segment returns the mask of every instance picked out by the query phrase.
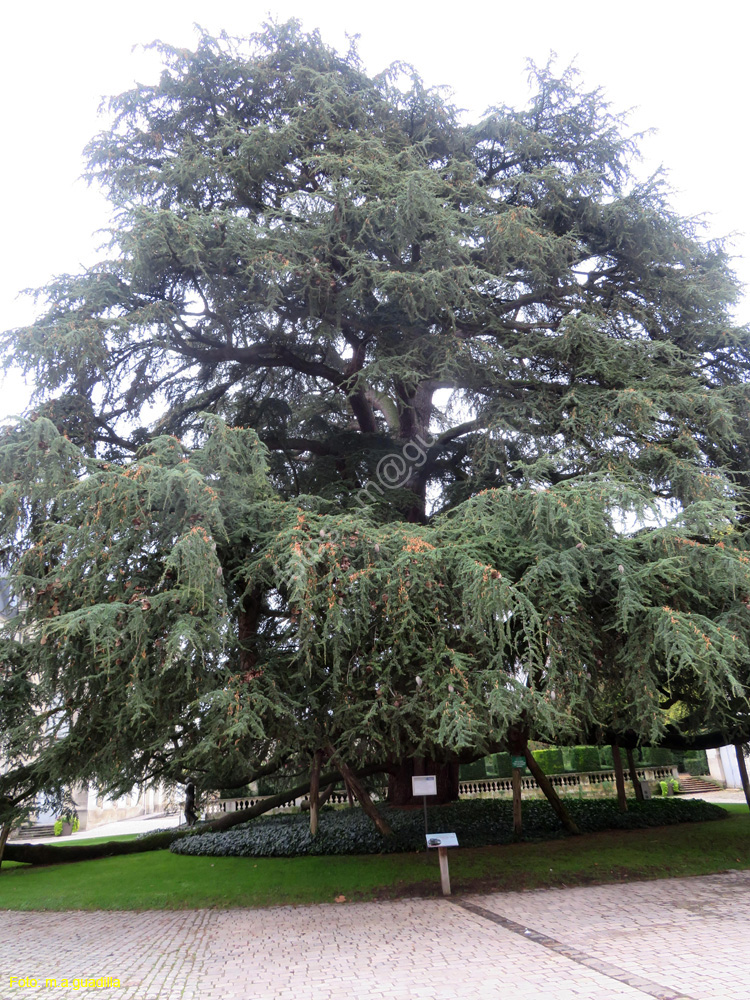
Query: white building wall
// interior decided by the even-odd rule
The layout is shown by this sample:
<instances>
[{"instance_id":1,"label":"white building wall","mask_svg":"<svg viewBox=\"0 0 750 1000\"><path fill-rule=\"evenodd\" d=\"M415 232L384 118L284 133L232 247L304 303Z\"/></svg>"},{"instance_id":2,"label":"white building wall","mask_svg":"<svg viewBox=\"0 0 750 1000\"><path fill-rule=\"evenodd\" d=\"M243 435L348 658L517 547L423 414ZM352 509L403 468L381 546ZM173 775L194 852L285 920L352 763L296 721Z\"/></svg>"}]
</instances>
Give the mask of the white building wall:
<instances>
[{"instance_id":1,"label":"white building wall","mask_svg":"<svg viewBox=\"0 0 750 1000\"><path fill-rule=\"evenodd\" d=\"M711 776L724 783L729 788L743 788L736 753L735 746L725 746L719 748L708 750L707 754Z\"/></svg>"}]
</instances>

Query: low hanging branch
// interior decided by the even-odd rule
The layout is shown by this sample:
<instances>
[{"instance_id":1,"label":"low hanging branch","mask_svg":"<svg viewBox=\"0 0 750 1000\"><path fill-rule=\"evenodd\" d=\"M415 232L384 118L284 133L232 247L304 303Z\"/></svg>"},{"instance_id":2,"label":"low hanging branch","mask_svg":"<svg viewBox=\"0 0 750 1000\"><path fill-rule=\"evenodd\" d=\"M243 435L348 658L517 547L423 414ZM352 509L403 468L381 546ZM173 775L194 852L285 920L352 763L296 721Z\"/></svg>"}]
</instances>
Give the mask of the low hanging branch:
<instances>
[{"instance_id":1,"label":"low hanging branch","mask_svg":"<svg viewBox=\"0 0 750 1000\"><path fill-rule=\"evenodd\" d=\"M246 809L224 814L217 819L186 830L175 830L161 831L140 839L131 841L110 841L99 844L75 844L63 846L40 844L6 844L4 856L6 860L34 865L49 865L97 859L107 857L165 849L174 841L193 834L222 831L256 817L308 793L311 783L307 781L293 788L265 799ZM345 765L348 777L359 785L357 778L383 772L383 765L371 765L358 771L357 776ZM344 777L343 770L327 772L319 778L322 785L333 785Z\"/></svg>"}]
</instances>

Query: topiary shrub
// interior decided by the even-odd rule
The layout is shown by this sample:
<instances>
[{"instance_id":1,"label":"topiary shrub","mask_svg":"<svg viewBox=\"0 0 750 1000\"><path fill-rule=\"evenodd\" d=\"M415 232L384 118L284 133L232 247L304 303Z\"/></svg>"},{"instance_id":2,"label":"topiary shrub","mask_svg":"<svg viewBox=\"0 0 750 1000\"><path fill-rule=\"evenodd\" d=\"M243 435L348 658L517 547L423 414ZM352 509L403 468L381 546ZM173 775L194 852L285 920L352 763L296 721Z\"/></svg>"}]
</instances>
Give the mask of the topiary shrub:
<instances>
[{"instance_id":1,"label":"topiary shrub","mask_svg":"<svg viewBox=\"0 0 750 1000\"><path fill-rule=\"evenodd\" d=\"M467 764L462 764L459 768L459 781L484 780L487 776L486 767L484 758Z\"/></svg>"},{"instance_id":2,"label":"topiary shrub","mask_svg":"<svg viewBox=\"0 0 750 1000\"><path fill-rule=\"evenodd\" d=\"M710 773L706 752L702 750L686 752L683 757L682 769L689 774L698 776L709 775Z\"/></svg>"},{"instance_id":3,"label":"topiary shrub","mask_svg":"<svg viewBox=\"0 0 750 1000\"><path fill-rule=\"evenodd\" d=\"M507 752L503 752L494 754L494 761L496 777L506 779L512 777L512 773L511 754Z\"/></svg>"},{"instance_id":4,"label":"topiary shrub","mask_svg":"<svg viewBox=\"0 0 750 1000\"><path fill-rule=\"evenodd\" d=\"M538 750L533 751L533 756L539 765L544 774L559 774L564 773L565 767L562 749L558 748L548 748L550 749Z\"/></svg>"},{"instance_id":5,"label":"topiary shrub","mask_svg":"<svg viewBox=\"0 0 750 1000\"><path fill-rule=\"evenodd\" d=\"M658 767L667 766L672 766L675 762L675 756L673 752L667 748L655 747L640 747L641 763L646 766Z\"/></svg>"},{"instance_id":6,"label":"topiary shrub","mask_svg":"<svg viewBox=\"0 0 750 1000\"><path fill-rule=\"evenodd\" d=\"M703 764L699 761L689 761L684 767L684 771L689 775L698 777L710 775L710 770L707 764Z\"/></svg>"},{"instance_id":7,"label":"topiary shrub","mask_svg":"<svg viewBox=\"0 0 750 1000\"><path fill-rule=\"evenodd\" d=\"M589 772L601 770L600 751L600 747L589 745L581 745L564 749L563 754L567 770L575 772Z\"/></svg>"}]
</instances>

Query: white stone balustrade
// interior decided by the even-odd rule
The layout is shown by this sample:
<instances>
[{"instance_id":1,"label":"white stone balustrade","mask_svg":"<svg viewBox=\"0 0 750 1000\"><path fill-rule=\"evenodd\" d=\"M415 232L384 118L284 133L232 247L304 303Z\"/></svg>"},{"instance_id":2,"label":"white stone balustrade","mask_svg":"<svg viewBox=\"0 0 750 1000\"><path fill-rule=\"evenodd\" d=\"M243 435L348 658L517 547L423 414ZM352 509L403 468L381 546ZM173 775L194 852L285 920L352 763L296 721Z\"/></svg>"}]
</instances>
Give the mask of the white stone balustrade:
<instances>
[{"instance_id":1,"label":"white stone balustrade","mask_svg":"<svg viewBox=\"0 0 750 1000\"><path fill-rule=\"evenodd\" d=\"M547 775L553 786L562 791L594 787L616 780L612 769L593 772L576 772ZM512 793L512 780L508 778L487 777L487 778L459 782L459 798L498 797ZM221 814L246 809L270 797L258 795L212 800L202 812L210 819ZM677 766L637 768L638 780L657 781L678 777ZM274 809L269 813L283 813L301 805L307 796L301 796L293 801ZM345 804L349 801L345 791L334 791L328 799L329 804ZM522 790L530 791L539 789L535 779L527 774L521 778ZM373 794L375 800L385 799L385 788ZM626 769L625 778L629 781L629 773Z\"/></svg>"}]
</instances>

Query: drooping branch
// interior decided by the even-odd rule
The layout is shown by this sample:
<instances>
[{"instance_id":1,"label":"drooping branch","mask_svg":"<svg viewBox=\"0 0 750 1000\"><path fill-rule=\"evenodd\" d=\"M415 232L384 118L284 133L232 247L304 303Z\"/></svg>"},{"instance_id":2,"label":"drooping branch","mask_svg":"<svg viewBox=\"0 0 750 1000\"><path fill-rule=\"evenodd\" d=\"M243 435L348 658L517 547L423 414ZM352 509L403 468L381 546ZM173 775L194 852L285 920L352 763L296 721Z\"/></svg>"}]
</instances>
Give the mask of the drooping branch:
<instances>
[{"instance_id":1,"label":"drooping branch","mask_svg":"<svg viewBox=\"0 0 750 1000\"><path fill-rule=\"evenodd\" d=\"M308 793L311 784L309 779L293 788L262 800L250 807L225 814L216 819L190 829L161 831L139 839L130 841L110 841L99 844L41 845L6 843L5 856L7 860L34 865L46 865L68 863L166 849L174 840L200 833L222 831L262 815ZM332 785L344 778L341 771L332 771L320 776L320 784ZM383 772L383 765L373 765L357 770L355 778ZM347 768L349 775L355 774Z\"/></svg>"}]
</instances>

